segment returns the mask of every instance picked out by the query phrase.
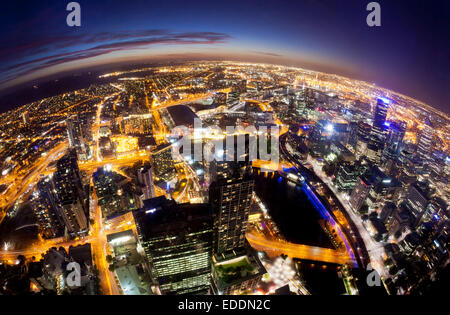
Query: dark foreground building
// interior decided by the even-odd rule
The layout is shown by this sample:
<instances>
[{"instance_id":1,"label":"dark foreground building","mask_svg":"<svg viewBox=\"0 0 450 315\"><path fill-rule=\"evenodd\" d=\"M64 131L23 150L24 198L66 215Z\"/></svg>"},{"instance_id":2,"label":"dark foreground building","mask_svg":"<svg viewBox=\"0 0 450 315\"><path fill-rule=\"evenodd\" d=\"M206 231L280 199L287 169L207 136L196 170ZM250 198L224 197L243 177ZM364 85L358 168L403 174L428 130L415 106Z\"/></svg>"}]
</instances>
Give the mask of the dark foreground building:
<instances>
[{"instance_id":1,"label":"dark foreground building","mask_svg":"<svg viewBox=\"0 0 450 315\"><path fill-rule=\"evenodd\" d=\"M152 277L162 294L207 294L211 286L211 273L212 227L212 214L209 204L178 204L162 196L144 201L144 207L133 212L140 240L149 262Z\"/></svg>"}]
</instances>

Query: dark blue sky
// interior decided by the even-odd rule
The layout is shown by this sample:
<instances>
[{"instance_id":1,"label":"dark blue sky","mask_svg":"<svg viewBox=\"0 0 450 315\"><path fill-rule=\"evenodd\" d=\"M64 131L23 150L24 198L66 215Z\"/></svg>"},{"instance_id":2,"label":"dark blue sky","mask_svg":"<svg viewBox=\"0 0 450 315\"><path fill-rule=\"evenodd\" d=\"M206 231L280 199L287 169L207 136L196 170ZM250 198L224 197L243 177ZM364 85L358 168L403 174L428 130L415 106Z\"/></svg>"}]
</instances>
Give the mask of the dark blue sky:
<instances>
[{"instance_id":1,"label":"dark blue sky","mask_svg":"<svg viewBox=\"0 0 450 315\"><path fill-rule=\"evenodd\" d=\"M367 27L366 22L368 0L319 0L261 1L251 0L229 1L115 0L79 0L82 11L82 27L70 28L65 24L67 0L33 1L9 1L1 4L2 27L0 31L0 87L5 90L18 84L62 71L82 68L119 61L133 61L151 58L173 58L177 56L213 56L253 61L265 61L303 66L307 68L337 73L369 81L416 98L448 113L450 105L450 1L411 1L392 0L378 1L381 6L381 27Z\"/></svg>"}]
</instances>

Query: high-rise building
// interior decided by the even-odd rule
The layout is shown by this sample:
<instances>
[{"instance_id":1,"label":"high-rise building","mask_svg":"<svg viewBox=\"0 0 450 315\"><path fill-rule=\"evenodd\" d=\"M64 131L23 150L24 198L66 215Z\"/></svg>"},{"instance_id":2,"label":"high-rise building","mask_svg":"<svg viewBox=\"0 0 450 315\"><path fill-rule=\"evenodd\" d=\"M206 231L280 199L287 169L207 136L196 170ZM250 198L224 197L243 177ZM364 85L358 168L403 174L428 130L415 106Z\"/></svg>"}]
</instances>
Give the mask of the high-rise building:
<instances>
[{"instance_id":1,"label":"high-rise building","mask_svg":"<svg viewBox=\"0 0 450 315\"><path fill-rule=\"evenodd\" d=\"M387 176L376 166L368 170L364 175L360 176L358 181L356 183L350 197L350 203L355 211L360 211L363 205L365 204L372 209L379 207L387 199L393 198L401 187L401 184L396 180Z\"/></svg>"},{"instance_id":2,"label":"high-rise building","mask_svg":"<svg viewBox=\"0 0 450 315\"><path fill-rule=\"evenodd\" d=\"M348 145L349 145L354 149L356 149L356 146L358 138L358 123L354 121L351 121L349 124L349 132Z\"/></svg>"},{"instance_id":3,"label":"high-rise building","mask_svg":"<svg viewBox=\"0 0 450 315\"><path fill-rule=\"evenodd\" d=\"M234 179L225 180L220 180L213 183L210 187L210 199L215 211L215 243L214 249L215 253L220 254L244 248L246 239L245 236L252 199L252 195L254 187L254 180L247 178L232 180Z\"/></svg>"},{"instance_id":4,"label":"high-rise building","mask_svg":"<svg viewBox=\"0 0 450 315\"><path fill-rule=\"evenodd\" d=\"M330 121L324 120L319 120L312 128L308 135L308 140L311 154L318 156L321 156L325 154L330 145L331 135L333 130L333 126Z\"/></svg>"},{"instance_id":5,"label":"high-rise building","mask_svg":"<svg viewBox=\"0 0 450 315\"><path fill-rule=\"evenodd\" d=\"M78 156L81 160L87 160L89 155L89 146L87 145L84 133L83 124L78 116L70 116L66 121L68 138L70 147L75 148L76 152Z\"/></svg>"},{"instance_id":6,"label":"high-rise building","mask_svg":"<svg viewBox=\"0 0 450 315\"><path fill-rule=\"evenodd\" d=\"M368 124L365 123L361 121L358 124L357 138L355 150L355 157L358 159L365 155L367 151L367 145L369 141L371 131L372 127Z\"/></svg>"},{"instance_id":7,"label":"high-rise building","mask_svg":"<svg viewBox=\"0 0 450 315\"><path fill-rule=\"evenodd\" d=\"M413 221L414 227L418 225L426 213L431 201L432 190L430 188L426 183L420 182L415 182L409 186L405 197L404 202L406 207L410 212L414 218L414 223Z\"/></svg>"},{"instance_id":8,"label":"high-rise building","mask_svg":"<svg viewBox=\"0 0 450 315\"><path fill-rule=\"evenodd\" d=\"M354 188L350 196L350 204L355 211L359 212L364 204L367 198L371 188L374 185L373 180L370 176L362 175L364 176L360 176L356 183Z\"/></svg>"},{"instance_id":9,"label":"high-rise building","mask_svg":"<svg viewBox=\"0 0 450 315\"><path fill-rule=\"evenodd\" d=\"M150 199L155 197L156 196L151 165L147 163L143 167L138 170L137 177L138 181L141 186L143 194L143 196L142 200Z\"/></svg>"},{"instance_id":10,"label":"high-rise building","mask_svg":"<svg viewBox=\"0 0 450 315\"><path fill-rule=\"evenodd\" d=\"M373 207L377 206L383 196L387 196L391 197L392 192L389 188L392 186L397 188L400 184L395 180L390 178L383 173L378 167L374 166L367 171L362 175L359 178L356 182L355 187L352 192L350 196L350 204L355 211L360 211L362 206L365 204L369 205Z\"/></svg>"},{"instance_id":11,"label":"high-rise building","mask_svg":"<svg viewBox=\"0 0 450 315\"><path fill-rule=\"evenodd\" d=\"M88 229L88 224L86 216L87 210L87 205L77 161L76 151L72 149L57 161L57 169L54 176L55 189L56 189L61 216L69 234L73 236L86 233Z\"/></svg>"},{"instance_id":12,"label":"high-rise building","mask_svg":"<svg viewBox=\"0 0 450 315\"><path fill-rule=\"evenodd\" d=\"M171 143L162 144L153 149L150 154L152 168L155 176L159 179L166 181L171 181L176 174L172 153Z\"/></svg>"},{"instance_id":13,"label":"high-rise building","mask_svg":"<svg viewBox=\"0 0 450 315\"><path fill-rule=\"evenodd\" d=\"M431 154L432 143L434 132L433 126L431 123L429 118L427 118L426 123L425 121L424 127L420 133L417 140L417 153L418 157L422 159L423 161L427 161L430 160Z\"/></svg>"},{"instance_id":14,"label":"high-rise building","mask_svg":"<svg viewBox=\"0 0 450 315\"><path fill-rule=\"evenodd\" d=\"M360 165L356 163L342 163L339 167L336 178L336 182L337 186L340 191L351 190L355 187L355 184L360 174Z\"/></svg>"},{"instance_id":15,"label":"high-rise building","mask_svg":"<svg viewBox=\"0 0 450 315\"><path fill-rule=\"evenodd\" d=\"M371 210L376 209L380 209L384 205L387 200L397 199L398 195L402 186L400 182L394 178L388 176L381 171L376 178L376 183L371 189L368 196L367 201L366 199L367 204Z\"/></svg>"},{"instance_id":16,"label":"high-rise building","mask_svg":"<svg viewBox=\"0 0 450 315\"><path fill-rule=\"evenodd\" d=\"M393 160L397 158L400 153L400 149L402 144L403 139L405 135L407 125L406 122L400 121L402 122L389 122L389 129L388 134L386 140L386 145L384 151L384 155L387 160Z\"/></svg>"},{"instance_id":17,"label":"high-rise building","mask_svg":"<svg viewBox=\"0 0 450 315\"><path fill-rule=\"evenodd\" d=\"M379 217L382 223L386 225L390 225L397 211L397 207L394 202L390 201L387 201L384 206L381 212Z\"/></svg>"},{"instance_id":18,"label":"high-rise building","mask_svg":"<svg viewBox=\"0 0 450 315\"><path fill-rule=\"evenodd\" d=\"M134 204L134 199L131 197L129 192L121 188L118 183L123 176L114 172L107 165L99 168L93 175L93 180L96 194L98 198L98 204L101 208L103 215L103 217L108 218L114 217L136 208Z\"/></svg>"},{"instance_id":19,"label":"high-rise building","mask_svg":"<svg viewBox=\"0 0 450 315\"><path fill-rule=\"evenodd\" d=\"M379 163L381 158L382 150L383 150L386 138L386 129L387 131L386 120L387 112L391 101L386 98L378 98L377 103L375 108L373 124L370 137L367 148L367 155L368 159L375 163Z\"/></svg>"},{"instance_id":20,"label":"high-rise building","mask_svg":"<svg viewBox=\"0 0 450 315\"><path fill-rule=\"evenodd\" d=\"M252 142L249 136L245 135L244 145L245 149L238 153L237 147L239 141L237 136L228 137L223 144L223 149L224 161L213 161L210 172L212 181L209 193L210 202L213 206L215 219L214 222L215 228L214 253L220 254L244 248L245 242L245 236L254 186L254 182L249 175L251 170L250 151L250 146ZM226 143L230 141L234 141L234 152L227 151Z\"/></svg>"},{"instance_id":21,"label":"high-rise building","mask_svg":"<svg viewBox=\"0 0 450 315\"><path fill-rule=\"evenodd\" d=\"M254 181L250 178L252 142L247 134L245 140L245 151L238 153L236 145L238 142L237 137L232 137L235 145L234 154L228 151L224 142L223 153L227 161L213 163L213 181L210 187L210 199L214 212L214 228L212 270L212 286L214 294L241 294L245 292L253 292L264 274L265 270L252 250L247 244L245 236L248 222L254 187ZM232 140L228 137L227 142Z\"/></svg>"},{"instance_id":22,"label":"high-rise building","mask_svg":"<svg viewBox=\"0 0 450 315\"><path fill-rule=\"evenodd\" d=\"M43 179L37 184L37 188L33 195L31 200L33 211L37 219L39 230L44 239L55 238L63 235L64 227L59 212L55 191L52 179L47 177Z\"/></svg>"},{"instance_id":23,"label":"high-rise building","mask_svg":"<svg viewBox=\"0 0 450 315\"><path fill-rule=\"evenodd\" d=\"M162 196L156 198L145 200L143 209L133 211L140 242L147 256L152 276L162 294L207 294L211 285L211 266L212 234L213 224L210 204L179 204Z\"/></svg>"}]
</instances>

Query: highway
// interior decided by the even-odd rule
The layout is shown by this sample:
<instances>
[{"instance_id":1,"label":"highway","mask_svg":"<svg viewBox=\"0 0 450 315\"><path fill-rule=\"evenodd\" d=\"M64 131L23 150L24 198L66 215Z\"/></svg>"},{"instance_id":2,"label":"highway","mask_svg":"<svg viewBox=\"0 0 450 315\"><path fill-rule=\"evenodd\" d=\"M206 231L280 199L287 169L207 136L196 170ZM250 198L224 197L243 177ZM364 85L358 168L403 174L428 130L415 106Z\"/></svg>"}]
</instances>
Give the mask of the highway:
<instances>
[{"instance_id":1,"label":"highway","mask_svg":"<svg viewBox=\"0 0 450 315\"><path fill-rule=\"evenodd\" d=\"M30 173L24 177L21 178L17 176L14 180L7 192L8 198L4 195L0 200L0 209L4 209L6 212L16 201L19 198L26 192L35 181L44 171L51 162L55 161L58 155L65 151L68 147L68 142L66 141L59 144L49 151L46 155L36 162L36 164L30 169ZM0 224L1 224L3 217L0 220Z\"/></svg>"},{"instance_id":2,"label":"highway","mask_svg":"<svg viewBox=\"0 0 450 315\"><path fill-rule=\"evenodd\" d=\"M270 256L277 256L284 254L292 258L304 259L309 260L340 264L354 263L353 261L346 252L332 249L306 245L290 243L286 241L277 239L270 239L261 233L253 230L246 233L246 237L252 247L257 250L266 252Z\"/></svg>"}]
</instances>

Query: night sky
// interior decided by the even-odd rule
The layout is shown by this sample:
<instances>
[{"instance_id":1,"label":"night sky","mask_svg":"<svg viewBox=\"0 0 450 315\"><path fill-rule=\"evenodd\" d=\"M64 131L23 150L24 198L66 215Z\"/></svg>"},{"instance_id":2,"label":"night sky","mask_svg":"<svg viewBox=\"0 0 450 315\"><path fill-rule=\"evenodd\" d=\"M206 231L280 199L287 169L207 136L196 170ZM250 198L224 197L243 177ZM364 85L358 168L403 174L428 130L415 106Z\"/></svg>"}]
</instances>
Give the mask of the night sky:
<instances>
[{"instance_id":1,"label":"night sky","mask_svg":"<svg viewBox=\"0 0 450 315\"><path fill-rule=\"evenodd\" d=\"M121 0L80 0L82 27L67 27L66 22L68 0L32 1L3 1L0 5L2 25L0 32L0 97L25 83L59 73L119 62L137 62L155 59L198 58L215 58L248 61L258 61L300 66L306 68L340 74L368 81L418 99L448 113L450 105L450 1L408 1L392 0L378 1L381 6L381 27L368 27L366 21L368 0L297 0L283 1L229 0L225 1Z\"/></svg>"}]
</instances>

